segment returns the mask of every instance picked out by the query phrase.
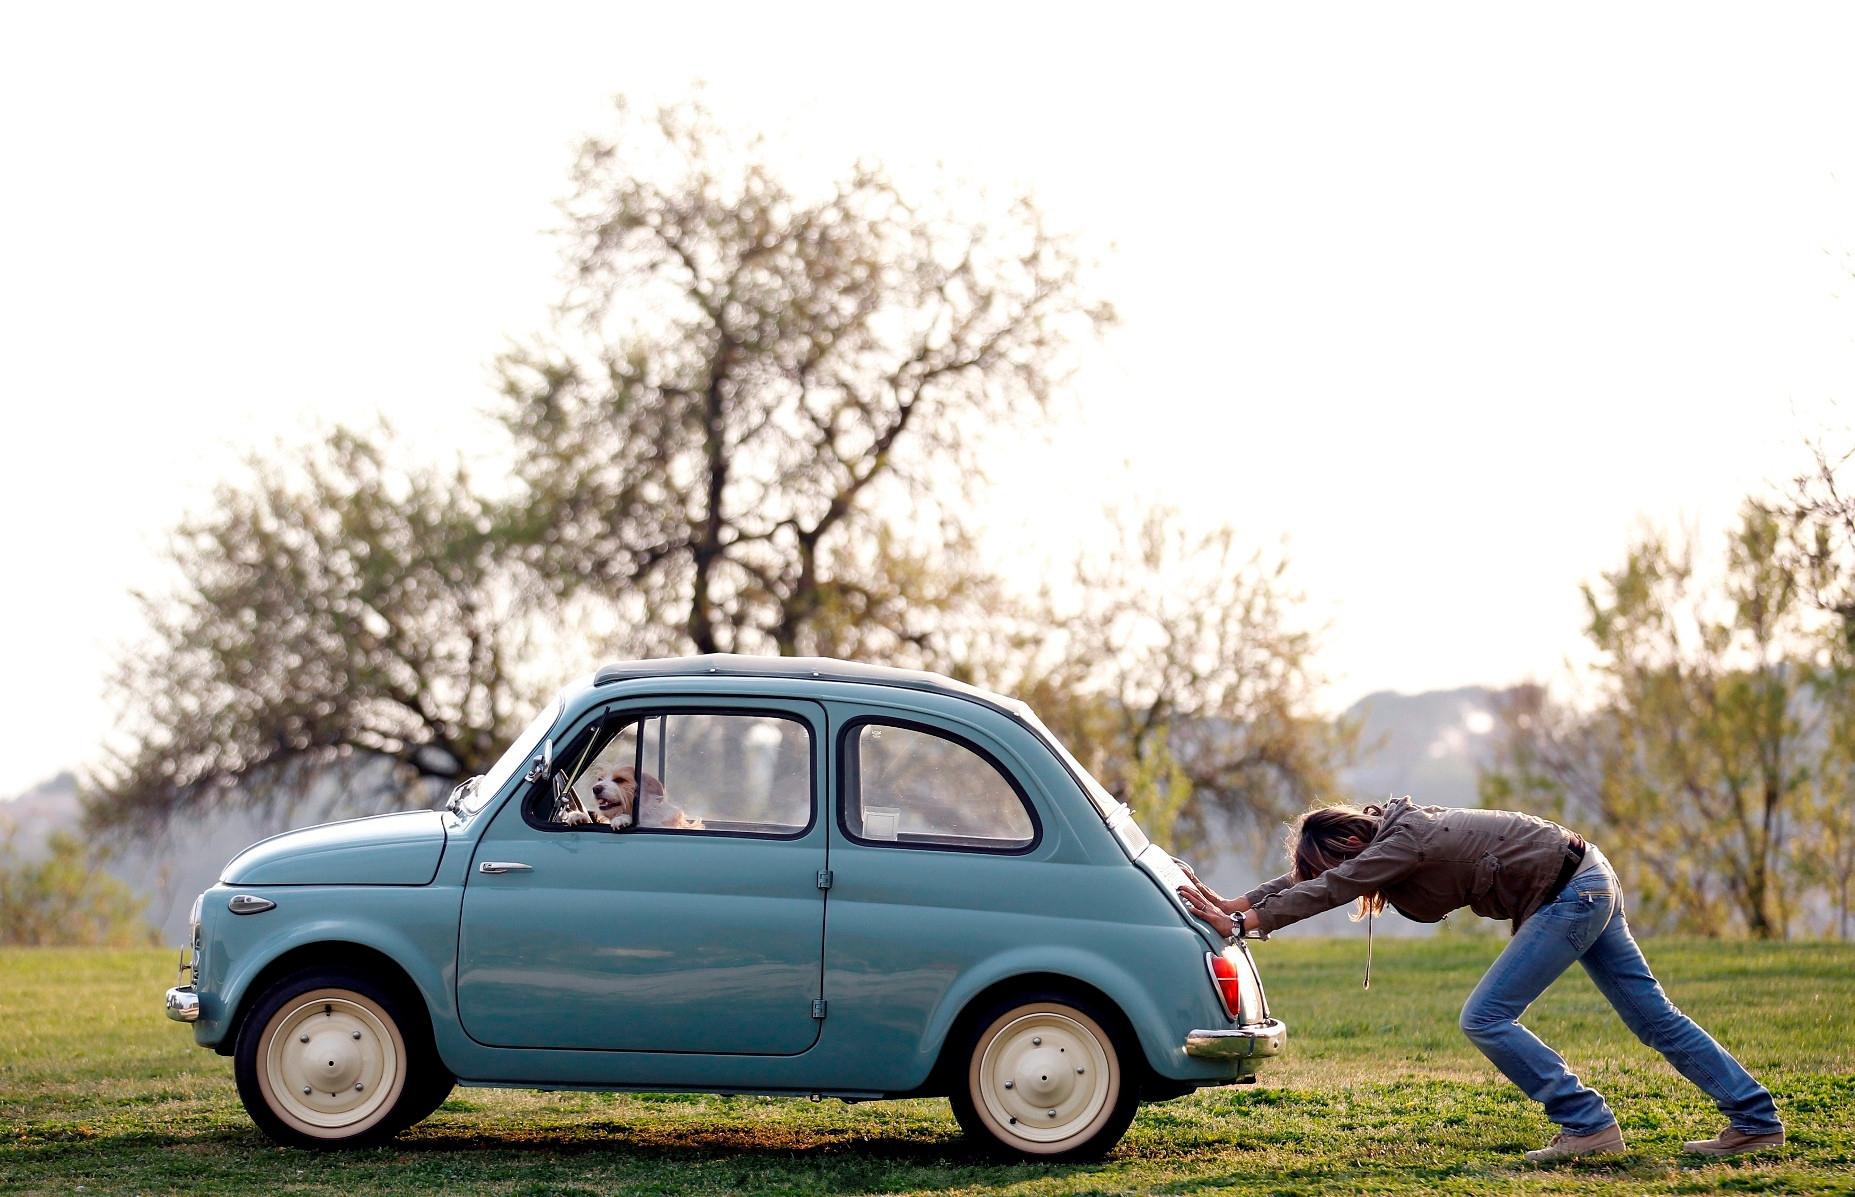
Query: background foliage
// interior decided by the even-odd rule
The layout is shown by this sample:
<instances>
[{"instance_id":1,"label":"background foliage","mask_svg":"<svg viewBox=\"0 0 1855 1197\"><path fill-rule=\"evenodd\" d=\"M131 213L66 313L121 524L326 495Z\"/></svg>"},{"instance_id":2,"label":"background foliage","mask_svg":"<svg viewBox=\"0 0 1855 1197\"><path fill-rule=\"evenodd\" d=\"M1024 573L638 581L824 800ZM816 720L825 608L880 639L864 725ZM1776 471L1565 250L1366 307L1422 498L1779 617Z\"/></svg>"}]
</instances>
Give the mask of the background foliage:
<instances>
[{"instance_id":1,"label":"background foliage","mask_svg":"<svg viewBox=\"0 0 1855 1197\"><path fill-rule=\"evenodd\" d=\"M1799 480L1792 501L1748 500L1712 574L1697 565L1701 546L1653 531L1643 534L1620 567L1585 588L1588 639L1595 655L1586 673L1588 700L1578 706L1533 687L1517 690L1506 714L1503 760L1482 779L1487 804L1553 810L1601 831L1606 851L1629 865L1647 922L1710 935L1744 932L1765 939L1800 933L1850 936L1855 802L1850 761L1855 754L1855 621L1848 580L1855 562L1855 523L1838 487L1835 466L1819 455L1817 472Z\"/></svg>"},{"instance_id":2,"label":"background foliage","mask_svg":"<svg viewBox=\"0 0 1855 1197\"><path fill-rule=\"evenodd\" d=\"M698 99L648 112L619 102L612 130L582 144L561 209L562 293L538 331L499 357L498 466L430 463L392 429L336 429L309 446L256 455L172 541L176 586L142 596L151 639L120 662L112 687L126 720L90 786L90 822L106 834L234 808L308 813L308 794L333 775L384 804L424 801L487 765L546 694L599 659L717 651L828 655L938 670L1022 696L1160 839L1185 852L1214 843L1271 843L1280 820L1336 793L1338 769L1373 747L1318 711L1318 631L1301 622L1284 555L1166 509L1090 513L1093 549L1028 589L986 555L986 464L1057 421L1078 355L1115 320L1083 246L1050 227L1031 197L902 188L871 160L824 178L779 168L763 140L718 121ZM1591 662L1571 689L1516 688L1503 711L1500 755L1479 784L1483 802L1558 816L1604 843L1638 889L1641 922L1709 934L1850 934L1855 868L1855 511L1823 453L1787 495L1750 498L1717 563L1695 541L1647 530L1617 567L1584 588Z\"/></svg>"},{"instance_id":3,"label":"background foliage","mask_svg":"<svg viewBox=\"0 0 1855 1197\"><path fill-rule=\"evenodd\" d=\"M46 852L28 861L16 852L11 830L0 829L0 944L28 946L95 945L122 948L155 943L154 933L142 916L146 902L99 868L87 842L75 835L63 831L50 837Z\"/></svg>"},{"instance_id":4,"label":"background foliage","mask_svg":"<svg viewBox=\"0 0 1855 1197\"><path fill-rule=\"evenodd\" d=\"M761 140L729 130L695 101L650 112L619 104L615 132L583 144L563 208L564 291L546 328L499 359L508 472L488 483L465 469L422 466L391 432L341 429L308 449L259 458L174 540L177 589L145 597L153 645L122 660L115 691L130 720L93 789L98 826L146 824L231 806L292 804L314 775L388 757L398 786L445 783L484 769L547 690L601 658L721 651L827 655L939 670L1025 694L1134 803L1187 838L1205 832L1207 811L1269 821L1326 788L1350 741L1312 713L1314 639L1294 621L1282 561L1244 552L1231 529L1188 535L1175 511L1102 514L1104 556L1076 563L1073 582L1028 594L1007 585L983 554L984 463L1047 420L1080 348L1113 322L1077 244L1050 230L1029 196L999 201L962 189L907 195L873 162L856 162L832 181L799 181L773 168Z\"/></svg>"}]
</instances>

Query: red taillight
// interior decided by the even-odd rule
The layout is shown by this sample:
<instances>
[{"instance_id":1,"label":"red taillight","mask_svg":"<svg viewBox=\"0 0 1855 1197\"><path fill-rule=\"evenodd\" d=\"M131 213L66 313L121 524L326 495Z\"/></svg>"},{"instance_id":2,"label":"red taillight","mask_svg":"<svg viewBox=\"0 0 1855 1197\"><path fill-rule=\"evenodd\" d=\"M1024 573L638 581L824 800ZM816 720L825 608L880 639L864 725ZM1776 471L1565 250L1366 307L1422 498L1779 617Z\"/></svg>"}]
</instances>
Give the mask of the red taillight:
<instances>
[{"instance_id":1,"label":"red taillight","mask_svg":"<svg viewBox=\"0 0 1855 1197\"><path fill-rule=\"evenodd\" d=\"M1206 958L1213 984L1228 1015L1233 1020L1240 1018L1241 990L1238 971L1232 962L1222 955L1207 953Z\"/></svg>"}]
</instances>

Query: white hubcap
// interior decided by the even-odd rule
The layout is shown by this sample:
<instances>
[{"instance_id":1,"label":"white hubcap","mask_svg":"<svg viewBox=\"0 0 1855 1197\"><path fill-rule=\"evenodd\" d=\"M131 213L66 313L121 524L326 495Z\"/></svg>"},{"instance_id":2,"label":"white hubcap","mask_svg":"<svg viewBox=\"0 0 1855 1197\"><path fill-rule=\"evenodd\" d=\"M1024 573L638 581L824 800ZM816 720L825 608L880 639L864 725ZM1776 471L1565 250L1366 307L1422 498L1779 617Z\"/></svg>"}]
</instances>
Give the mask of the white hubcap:
<instances>
[{"instance_id":1,"label":"white hubcap","mask_svg":"<svg viewBox=\"0 0 1855 1197\"><path fill-rule=\"evenodd\" d=\"M308 994L274 1018L265 1060L265 1077L272 1106L281 1115L313 1132L347 1129L370 1120L402 1084L403 1055L400 1038L373 1003L331 993Z\"/></svg>"},{"instance_id":2,"label":"white hubcap","mask_svg":"<svg viewBox=\"0 0 1855 1197\"><path fill-rule=\"evenodd\" d=\"M1065 1014L1040 1010L1015 1017L989 1038L977 1063L979 1094L993 1123L1006 1135L1039 1143L1054 1143L1077 1135L1097 1120L1110 1096L1111 1062L1095 1030Z\"/></svg>"}]
</instances>

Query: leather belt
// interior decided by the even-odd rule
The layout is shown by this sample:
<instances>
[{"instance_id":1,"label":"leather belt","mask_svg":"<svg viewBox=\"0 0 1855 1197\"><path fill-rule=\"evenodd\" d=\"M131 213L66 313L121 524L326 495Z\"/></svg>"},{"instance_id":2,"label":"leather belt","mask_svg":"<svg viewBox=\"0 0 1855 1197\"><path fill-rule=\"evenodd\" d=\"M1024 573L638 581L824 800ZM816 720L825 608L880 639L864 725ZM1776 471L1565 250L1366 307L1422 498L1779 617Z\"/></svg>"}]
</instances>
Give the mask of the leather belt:
<instances>
[{"instance_id":1,"label":"leather belt","mask_svg":"<svg viewBox=\"0 0 1855 1197\"><path fill-rule=\"evenodd\" d=\"M1577 872L1582 864L1586 853L1586 841L1578 833L1570 833L1570 838L1565 847L1565 858L1550 892L1554 894L1563 889Z\"/></svg>"}]
</instances>

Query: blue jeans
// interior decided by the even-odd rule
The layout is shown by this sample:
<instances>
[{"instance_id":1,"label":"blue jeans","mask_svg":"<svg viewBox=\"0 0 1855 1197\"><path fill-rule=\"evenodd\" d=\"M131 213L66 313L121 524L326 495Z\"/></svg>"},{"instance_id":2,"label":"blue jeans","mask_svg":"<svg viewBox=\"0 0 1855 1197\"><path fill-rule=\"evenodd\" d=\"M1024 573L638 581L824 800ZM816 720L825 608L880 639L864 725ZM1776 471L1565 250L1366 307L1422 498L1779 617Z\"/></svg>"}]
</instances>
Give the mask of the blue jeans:
<instances>
[{"instance_id":1,"label":"blue jeans","mask_svg":"<svg viewBox=\"0 0 1855 1197\"><path fill-rule=\"evenodd\" d=\"M1596 847L1589 847L1582 867L1563 889L1524 923L1475 988L1463 1008L1459 1025L1481 1052L1569 1135L1596 1134L1616 1121L1605 1100L1570 1071L1563 1059L1517 1021L1530 1004L1575 960L1580 963L1632 1032L1713 1099L1733 1127L1753 1135L1782 1129L1772 1097L1730 1054L1668 999L1628 930L1616 874Z\"/></svg>"}]
</instances>

